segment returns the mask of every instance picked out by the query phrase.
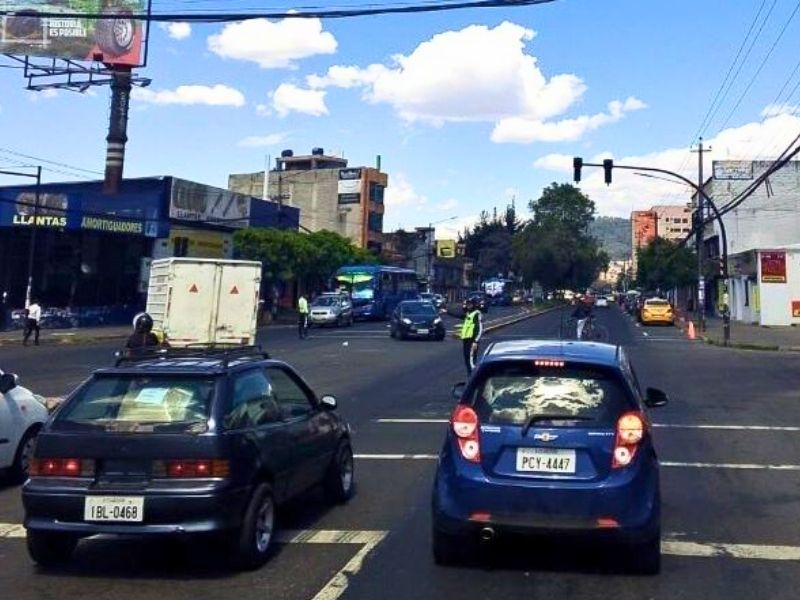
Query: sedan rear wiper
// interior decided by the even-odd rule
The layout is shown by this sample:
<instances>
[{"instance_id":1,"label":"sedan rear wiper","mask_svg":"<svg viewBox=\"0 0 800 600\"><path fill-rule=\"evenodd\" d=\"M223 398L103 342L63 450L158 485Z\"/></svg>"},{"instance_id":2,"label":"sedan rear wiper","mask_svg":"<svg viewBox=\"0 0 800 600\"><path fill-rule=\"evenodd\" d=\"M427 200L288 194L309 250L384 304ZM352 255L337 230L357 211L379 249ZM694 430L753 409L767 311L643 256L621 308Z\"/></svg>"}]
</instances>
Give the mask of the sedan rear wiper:
<instances>
[{"instance_id":1,"label":"sedan rear wiper","mask_svg":"<svg viewBox=\"0 0 800 600\"><path fill-rule=\"evenodd\" d=\"M533 424L542 421L586 421L593 420L593 417L583 416L576 416L560 414L550 414L536 413L527 417L521 432L522 437L525 437Z\"/></svg>"}]
</instances>

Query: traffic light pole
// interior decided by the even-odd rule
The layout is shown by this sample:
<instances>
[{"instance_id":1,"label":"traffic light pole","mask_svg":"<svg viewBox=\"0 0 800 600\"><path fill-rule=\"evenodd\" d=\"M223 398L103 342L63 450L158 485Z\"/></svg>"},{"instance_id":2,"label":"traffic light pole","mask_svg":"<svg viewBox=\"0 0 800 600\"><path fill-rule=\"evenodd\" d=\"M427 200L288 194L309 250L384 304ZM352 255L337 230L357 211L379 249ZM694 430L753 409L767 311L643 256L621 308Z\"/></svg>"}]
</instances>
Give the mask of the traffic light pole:
<instances>
[{"instance_id":1,"label":"traffic light pole","mask_svg":"<svg viewBox=\"0 0 800 600\"><path fill-rule=\"evenodd\" d=\"M730 340L730 312L728 304L728 254L727 235L724 222L716 204L705 193L702 187L680 174L669 170L651 167L645 167L626 165L609 164L610 160L606 160L602 163L585 163L579 157L575 157L573 163L575 171L575 181L580 182L580 171L582 167L598 167L604 169L606 183L610 184L611 180L610 173L612 168L619 169L644 172L660 173L678 179L696 191L698 195L699 205L706 203L711 209L719 226L722 244L722 262L721 269L723 281L723 344L728 347ZM705 225L701 212L697 223L693 225L692 233L698 235L697 231L702 231Z\"/></svg>"}]
</instances>

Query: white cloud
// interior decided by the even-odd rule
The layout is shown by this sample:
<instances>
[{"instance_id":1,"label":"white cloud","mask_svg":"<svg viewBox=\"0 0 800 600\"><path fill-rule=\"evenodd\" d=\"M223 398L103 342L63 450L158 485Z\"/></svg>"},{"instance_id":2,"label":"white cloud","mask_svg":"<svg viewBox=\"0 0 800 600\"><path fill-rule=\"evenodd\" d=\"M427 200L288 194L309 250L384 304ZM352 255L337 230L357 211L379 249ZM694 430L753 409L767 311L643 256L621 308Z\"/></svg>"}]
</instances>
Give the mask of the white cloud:
<instances>
[{"instance_id":1,"label":"white cloud","mask_svg":"<svg viewBox=\"0 0 800 600\"><path fill-rule=\"evenodd\" d=\"M331 66L324 75L310 75L306 81L310 88L360 88L366 102L390 104L401 118L409 122L422 122L438 126L448 122L489 122L497 125L494 141L526 141L514 138L511 131L520 124L529 130L523 135L531 141L574 139L593 129L620 119L624 113L643 108L645 104L635 98L609 103L608 112L550 123L553 118L562 115L580 100L587 88L582 79L574 74L557 74L548 78L541 70L536 57L526 52L526 47L537 34L532 30L511 22L504 22L493 28L483 25L472 25L459 30L442 32L421 43L409 55L395 55L390 65L374 64L364 67L341 65Z\"/></svg>"},{"instance_id":2,"label":"white cloud","mask_svg":"<svg viewBox=\"0 0 800 600\"><path fill-rule=\"evenodd\" d=\"M266 19L255 19L226 25L220 33L210 36L207 41L209 50L224 58L254 62L263 68L295 68L295 61L316 55L336 53L337 41L331 33L322 30L322 22L318 19L285 19L277 21L270 21Z\"/></svg>"},{"instance_id":3,"label":"white cloud","mask_svg":"<svg viewBox=\"0 0 800 600\"><path fill-rule=\"evenodd\" d=\"M459 201L453 198L449 198L437 204L436 207L438 210L445 211L453 210L459 206Z\"/></svg>"},{"instance_id":4,"label":"white cloud","mask_svg":"<svg viewBox=\"0 0 800 600\"><path fill-rule=\"evenodd\" d=\"M320 90L304 89L289 83L282 83L275 91L271 93L272 102L272 106L279 116L283 117L287 116L290 112L296 112L314 116L328 115L328 110L325 104L325 99L326 91Z\"/></svg>"},{"instance_id":5,"label":"white cloud","mask_svg":"<svg viewBox=\"0 0 800 600\"><path fill-rule=\"evenodd\" d=\"M436 225L436 239L444 240L445 239L458 239L459 235L463 233L466 229L470 229L480 221L480 214L476 214L458 218L455 220L442 223Z\"/></svg>"},{"instance_id":6,"label":"white cloud","mask_svg":"<svg viewBox=\"0 0 800 600\"><path fill-rule=\"evenodd\" d=\"M133 98L140 102L162 105L197 105L242 107L245 103L245 96L239 91L226 85L218 84L213 86L197 85L182 85L173 90L152 90L148 88L133 88L132 93Z\"/></svg>"},{"instance_id":7,"label":"white cloud","mask_svg":"<svg viewBox=\"0 0 800 600\"><path fill-rule=\"evenodd\" d=\"M172 23L159 23L161 29L167 32L169 37L175 40L183 40L190 37L192 30L190 24L185 22L176 22Z\"/></svg>"},{"instance_id":8,"label":"white cloud","mask_svg":"<svg viewBox=\"0 0 800 600\"><path fill-rule=\"evenodd\" d=\"M631 210L647 208L656 204L681 204L689 201L692 193L691 189L678 183L636 176L631 171L613 170L613 183L609 186L604 185L602 168L584 168L580 188L594 200L599 214L628 217ZM800 115L783 113L741 126L724 130L706 141L714 150L707 155L704 167L706 178L712 174L712 160L767 160L776 157L794 138L800 127ZM584 158L585 162L599 163L605 158L613 158L616 163L630 165L661 168L678 172L693 181L697 181L697 164L696 155L689 155L689 148L669 148L642 155L614 157L608 152ZM564 180L572 180L572 155L560 154L549 154L538 159L532 164L535 168L564 173Z\"/></svg>"},{"instance_id":9,"label":"white cloud","mask_svg":"<svg viewBox=\"0 0 800 600\"><path fill-rule=\"evenodd\" d=\"M256 114L259 116L266 117L272 115L272 109L266 104L260 103L255 106Z\"/></svg>"},{"instance_id":10,"label":"white cloud","mask_svg":"<svg viewBox=\"0 0 800 600\"><path fill-rule=\"evenodd\" d=\"M288 134L283 132L267 134L266 136L250 136L245 138L238 143L238 146L245 147L262 147L273 146L282 143L287 138Z\"/></svg>"},{"instance_id":11,"label":"white cloud","mask_svg":"<svg viewBox=\"0 0 800 600\"><path fill-rule=\"evenodd\" d=\"M644 109L646 105L636 98L630 97L625 102L613 101L608 105L608 112L549 122L521 117L514 117L500 120L495 127L491 137L492 141L500 143L504 142L529 143L540 141L551 142L575 141L581 139L587 131L591 131L608 124L614 123L622 119L627 112Z\"/></svg>"},{"instance_id":12,"label":"white cloud","mask_svg":"<svg viewBox=\"0 0 800 600\"><path fill-rule=\"evenodd\" d=\"M785 114L794 115L800 113L800 105L794 105L787 103L783 103L781 104L772 104L768 105L762 110L761 115L763 117L772 117Z\"/></svg>"},{"instance_id":13,"label":"white cloud","mask_svg":"<svg viewBox=\"0 0 800 600\"><path fill-rule=\"evenodd\" d=\"M428 198L424 195L420 194L416 191L403 172L397 174L393 174L390 183L385 192L385 204L388 210L398 207L409 208L418 208L428 203Z\"/></svg>"}]
</instances>

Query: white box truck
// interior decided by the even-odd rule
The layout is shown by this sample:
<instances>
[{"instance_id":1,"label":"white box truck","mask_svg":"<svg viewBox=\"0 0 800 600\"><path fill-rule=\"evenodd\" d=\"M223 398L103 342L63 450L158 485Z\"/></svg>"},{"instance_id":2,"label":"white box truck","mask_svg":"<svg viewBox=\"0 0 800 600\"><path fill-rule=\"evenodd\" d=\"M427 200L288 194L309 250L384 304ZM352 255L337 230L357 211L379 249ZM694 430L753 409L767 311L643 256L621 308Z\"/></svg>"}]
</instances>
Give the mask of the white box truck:
<instances>
[{"instance_id":1,"label":"white box truck","mask_svg":"<svg viewBox=\"0 0 800 600\"><path fill-rule=\"evenodd\" d=\"M169 346L179 347L191 344L254 344L255 340L261 276L261 263L252 261L182 258L169 258L153 261L151 266L146 310L154 320L154 330L162 331Z\"/></svg>"}]
</instances>

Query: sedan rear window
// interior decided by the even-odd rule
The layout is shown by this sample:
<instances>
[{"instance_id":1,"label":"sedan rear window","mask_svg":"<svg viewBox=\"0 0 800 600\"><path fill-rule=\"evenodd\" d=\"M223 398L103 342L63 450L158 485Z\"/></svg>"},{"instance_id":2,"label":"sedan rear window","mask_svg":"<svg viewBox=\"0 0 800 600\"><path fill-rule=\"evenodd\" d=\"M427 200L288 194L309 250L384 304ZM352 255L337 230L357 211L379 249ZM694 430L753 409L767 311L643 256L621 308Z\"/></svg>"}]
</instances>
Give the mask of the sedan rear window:
<instances>
[{"instance_id":1,"label":"sedan rear window","mask_svg":"<svg viewBox=\"0 0 800 600\"><path fill-rule=\"evenodd\" d=\"M475 407L482 422L496 424L522 425L532 418L539 417L542 424L565 425L584 423L592 425L614 423L622 412L635 406L618 375L612 370L589 365L567 364L563 367L537 367L530 361L492 365L489 371L479 382L474 394Z\"/></svg>"},{"instance_id":2,"label":"sedan rear window","mask_svg":"<svg viewBox=\"0 0 800 600\"><path fill-rule=\"evenodd\" d=\"M647 300L644 304L648 306L652 306L663 307L670 306L669 302L664 300Z\"/></svg>"},{"instance_id":3,"label":"sedan rear window","mask_svg":"<svg viewBox=\"0 0 800 600\"><path fill-rule=\"evenodd\" d=\"M78 396L60 411L55 421L56 427L66 429L99 428L111 431L138 432L169 431L205 431L215 388L215 379L180 376L135 376L122 375L96 377L78 392Z\"/></svg>"}]
</instances>

